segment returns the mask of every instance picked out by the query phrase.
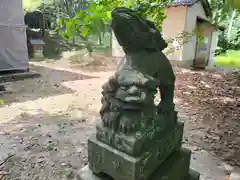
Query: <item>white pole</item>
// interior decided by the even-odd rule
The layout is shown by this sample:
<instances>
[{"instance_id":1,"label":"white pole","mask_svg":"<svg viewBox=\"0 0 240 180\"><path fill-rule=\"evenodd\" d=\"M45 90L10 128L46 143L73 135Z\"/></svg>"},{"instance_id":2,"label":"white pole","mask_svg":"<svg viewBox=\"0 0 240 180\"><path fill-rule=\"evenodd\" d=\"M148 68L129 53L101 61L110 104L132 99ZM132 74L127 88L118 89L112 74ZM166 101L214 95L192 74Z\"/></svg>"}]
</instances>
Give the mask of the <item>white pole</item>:
<instances>
[{"instance_id":1,"label":"white pole","mask_svg":"<svg viewBox=\"0 0 240 180\"><path fill-rule=\"evenodd\" d=\"M209 57L208 67L210 68L214 68L214 57L215 51L217 47L218 41L218 32L216 31L215 30L212 34L212 38L210 50Z\"/></svg>"}]
</instances>

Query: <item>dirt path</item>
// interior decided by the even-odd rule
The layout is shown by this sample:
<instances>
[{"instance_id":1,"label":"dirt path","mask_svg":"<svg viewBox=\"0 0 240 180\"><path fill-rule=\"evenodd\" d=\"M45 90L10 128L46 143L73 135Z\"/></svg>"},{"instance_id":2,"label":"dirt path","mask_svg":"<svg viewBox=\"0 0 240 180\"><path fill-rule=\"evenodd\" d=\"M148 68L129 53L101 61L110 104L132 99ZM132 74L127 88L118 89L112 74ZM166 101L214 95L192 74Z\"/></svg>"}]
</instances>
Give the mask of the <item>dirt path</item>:
<instances>
[{"instance_id":1,"label":"dirt path","mask_svg":"<svg viewBox=\"0 0 240 180\"><path fill-rule=\"evenodd\" d=\"M179 69L175 69L177 75L176 90L176 97L182 100L178 104L181 108L190 118L185 125L193 127L189 129L190 134L188 137L189 143L196 144L202 148L209 151L223 160L234 166L240 166L240 110L240 72L226 74L218 73L210 73L203 71L192 71L183 69ZM203 136L200 136L201 132Z\"/></svg>"},{"instance_id":2,"label":"dirt path","mask_svg":"<svg viewBox=\"0 0 240 180\"><path fill-rule=\"evenodd\" d=\"M86 145L87 139L95 130L94 123L95 125L98 110L100 103L100 89L102 82L106 80L111 72L105 73L92 73L87 75L81 72L52 68L41 66L34 64L31 69L41 73L42 77L37 79L28 79L21 81L7 84L7 91L2 98L5 102L4 106L0 108L1 119L0 124L0 156L2 160L10 154L15 154L4 165L4 167L0 167L2 171L9 171L7 179L47 179L74 179L77 170L87 163ZM44 64L47 66L53 66L55 65Z\"/></svg>"},{"instance_id":3,"label":"dirt path","mask_svg":"<svg viewBox=\"0 0 240 180\"><path fill-rule=\"evenodd\" d=\"M95 131L95 124L99 121L98 116L98 111L100 104L101 86L113 72L83 72L69 67L63 63L60 62L56 63L34 63L31 69L41 73L42 77L37 79L29 79L22 81L7 84L7 92L0 97L6 102L0 109L1 118L0 123L0 162L9 156L9 159L2 165L0 164L0 170L7 173L6 179L17 180L43 179L48 180L57 180L78 179L77 171L87 163L87 140ZM186 132L185 143L196 146L195 151L200 151L204 146L199 145L205 132L200 130L198 125L195 120L189 119L183 111L181 106L180 110L180 115L186 123ZM183 105L183 97L177 93L176 102L179 106ZM177 86L181 85L180 81Z\"/></svg>"}]
</instances>

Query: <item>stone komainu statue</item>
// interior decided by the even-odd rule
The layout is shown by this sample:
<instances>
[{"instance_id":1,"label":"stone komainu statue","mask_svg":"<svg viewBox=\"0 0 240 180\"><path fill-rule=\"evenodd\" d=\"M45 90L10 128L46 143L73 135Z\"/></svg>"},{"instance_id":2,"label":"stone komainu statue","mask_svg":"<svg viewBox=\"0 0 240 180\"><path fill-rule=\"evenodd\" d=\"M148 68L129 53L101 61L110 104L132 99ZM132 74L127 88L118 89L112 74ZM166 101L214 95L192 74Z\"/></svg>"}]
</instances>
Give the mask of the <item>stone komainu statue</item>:
<instances>
[{"instance_id":1,"label":"stone komainu statue","mask_svg":"<svg viewBox=\"0 0 240 180\"><path fill-rule=\"evenodd\" d=\"M111 27L119 43L122 47L126 55L126 63L103 85L102 98L102 106L100 112L102 120L101 124L97 126L97 138L102 141L130 155L136 155L146 149L151 141L157 134L173 124L176 120L176 114L173 101L175 77L172 67L169 61L162 52L167 46L160 33L152 22L144 19L138 15L134 10L122 7L112 10L112 18ZM159 104L155 105L154 101L158 88L160 91L161 100Z\"/></svg>"},{"instance_id":2,"label":"stone komainu statue","mask_svg":"<svg viewBox=\"0 0 240 180\"><path fill-rule=\"evenodd\" d=\"M96 137L93 137L88 140L88 151L89 169L97 175L105 174L116 180L154 180L158 179L179 180L199 180L199 173L191 171L189 167L191 156L191 151L181 148L182 142L184 123L177 121L177 111L175 113L173 99L175 77L170 63L164 55L162 51L167 45L156 28L153 23L140 17L135 11L125 8L118 8L112 11L112 29L119 43L122 47L126 54L125 64L103 85L102 98L102 107L100 111L102 122L96 126L97 130ZM161 100L159 104L154 103L155 98L158 88L160 91ZM96 178L85 178L82 179L94 179Z\"/></svg>"}]
</instances>

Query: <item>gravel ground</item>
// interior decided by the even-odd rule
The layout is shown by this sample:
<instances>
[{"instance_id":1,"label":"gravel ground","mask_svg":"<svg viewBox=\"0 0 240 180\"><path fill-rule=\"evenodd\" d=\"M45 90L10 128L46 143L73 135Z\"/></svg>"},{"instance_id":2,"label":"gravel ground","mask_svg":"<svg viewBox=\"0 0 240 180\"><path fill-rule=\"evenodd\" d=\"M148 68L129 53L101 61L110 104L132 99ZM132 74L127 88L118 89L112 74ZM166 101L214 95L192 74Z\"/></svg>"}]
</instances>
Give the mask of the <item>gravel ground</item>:
<instances>
[{"instance_id":1,"label":"gravel ground","mask_svg":"<svg viewBox=\"0 0 240 180\"><path fill-rule=\"evenodd\" d=\"M35 79L27 79L23 81L7 83L6 87L7 91L0 96L6 103L0 106L0 112L1 116L0 125L0 180L1 175L10 180L56 180L79 179L78 172L87 162L87 140L95 131L95 125L99 120L98 111L100 105L101 86L113 72L105 69L97 71L81 70L70 65L65 60L55 62L34 62L31 66L31 70L39 72L42 76ZM191 141L196 146L195 151L199 151L203 148L208 146L202 139L206 129L202 128L203 130L198 129L199 125L196 121L189 119L184 111L180 108L183 104L183 97L177 93L176 102L179 105L180 115L185 116L186 124L186 131L185 144L192 144ZM177 87L182 83L178 80Z\"/></svg>"}]
</instances>

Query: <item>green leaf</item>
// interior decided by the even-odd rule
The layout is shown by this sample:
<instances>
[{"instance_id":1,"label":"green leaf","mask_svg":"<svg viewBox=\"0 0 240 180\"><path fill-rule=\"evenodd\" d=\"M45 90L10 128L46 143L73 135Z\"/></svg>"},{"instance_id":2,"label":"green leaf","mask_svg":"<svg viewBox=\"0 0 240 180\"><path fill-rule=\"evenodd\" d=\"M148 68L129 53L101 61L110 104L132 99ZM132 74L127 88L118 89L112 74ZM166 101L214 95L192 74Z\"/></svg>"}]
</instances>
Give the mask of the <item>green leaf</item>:
<instances>
[{"instance_id":1,"label":"green leaf","mask_svg":"<svg viewBox=\"0 0 240 180\"><path fill-rule=\"evenodd\" d=\"M57 19L57 23L58 25L62 25L63 24L62 19Z\"/></svg>"},{"instance_id":2,"label":"green leaf","mask_svg":"<svg viewBox=\"0 0 240 180\"><path fill-rule=\"evenodd\" d=\"M86 37L88 34L90 30L89 28L86 28L82 29L82 30L80 34L81 36Z\"/></svg>"},{"instance_id":3,"label":"green leaf","mask_svg":"<svg viewBox=\"0 0 240 180\"><path fill-rule=\"evenodd\" d=\"M3 105L4 103L4 101L0 99L0 105Z\"/></svg>"},{"instance_id":4,"label":"green leaf","mask_svg":"<svg viewBox=\"0 0 240 180\"><path fill-rule=\"evenodd\" d=\"M108 19L111 19L112 18L111 13L111 11L107 11L106 15Z\"/></svg>"}]
</instances>

